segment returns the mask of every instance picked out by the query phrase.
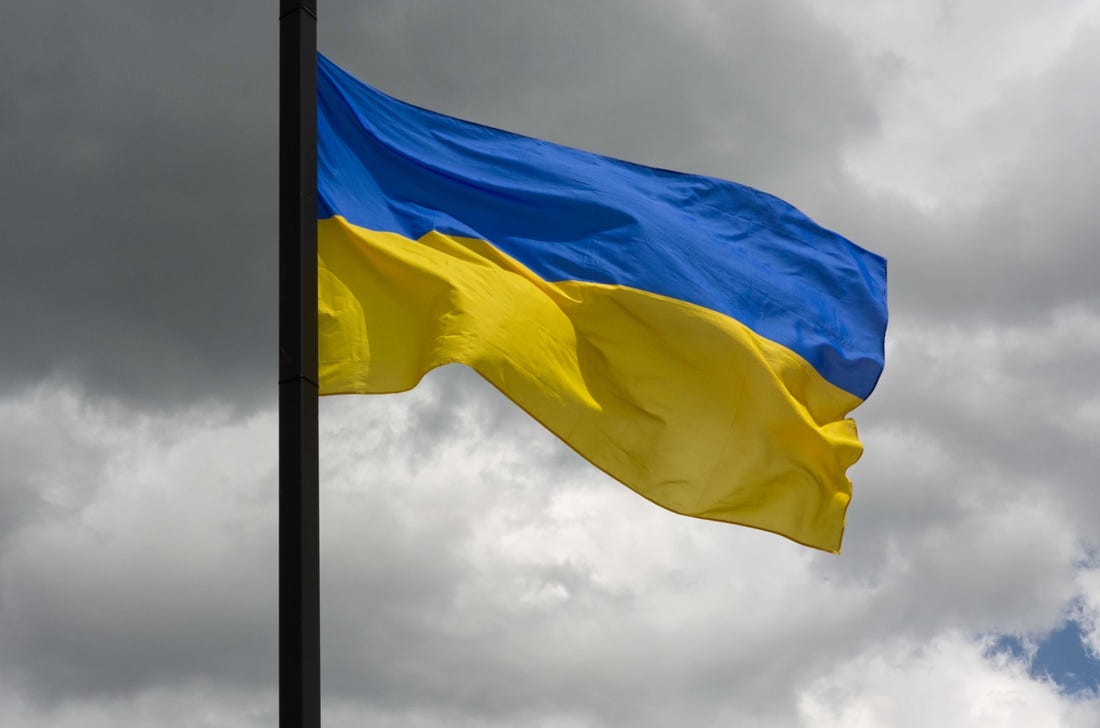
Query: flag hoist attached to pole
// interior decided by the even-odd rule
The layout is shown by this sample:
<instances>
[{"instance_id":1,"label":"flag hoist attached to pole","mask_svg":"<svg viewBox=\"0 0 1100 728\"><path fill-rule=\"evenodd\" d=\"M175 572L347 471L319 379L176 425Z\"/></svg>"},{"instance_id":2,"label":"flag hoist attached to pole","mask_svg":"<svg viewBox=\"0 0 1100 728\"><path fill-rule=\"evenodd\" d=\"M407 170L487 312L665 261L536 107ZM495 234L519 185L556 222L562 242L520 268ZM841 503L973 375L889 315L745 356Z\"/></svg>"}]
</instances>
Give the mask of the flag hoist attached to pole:
<instances>
[{"instance_id":1,"label":"flag hoist attached to pole","mask_svg":"<svg viewBox=\"0 0 1100 728\"><path fill-rule=\"evenodd\" d=\"M318 325L320 394L407 391L434 367L455 362L471 367L590 462L648 499L678 513L765 529L818 549L839 551L851 487L845 471L863 452L849 412L871 393L881 373L886 322L886 261L817 224L778 198L732 182L640 166L451 118L397 101L356 80L322 56L318 58Z\"/></svg>"}]
</instances>

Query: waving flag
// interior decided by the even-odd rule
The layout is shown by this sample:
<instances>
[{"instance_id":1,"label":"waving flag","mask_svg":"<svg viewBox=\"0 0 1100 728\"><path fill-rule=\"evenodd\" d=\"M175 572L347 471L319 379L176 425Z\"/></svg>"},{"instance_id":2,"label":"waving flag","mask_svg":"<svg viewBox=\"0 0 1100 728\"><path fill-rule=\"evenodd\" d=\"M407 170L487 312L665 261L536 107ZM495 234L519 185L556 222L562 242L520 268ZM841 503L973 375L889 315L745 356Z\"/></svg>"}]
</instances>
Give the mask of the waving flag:
<instances>
[{"instance_id":1,"label":"waving flag","mask_svg":"<svg viewBox=\"0 0 1100 728\"><path fill-rule=\"evenodd\" d=\"M819 549L839 551L851 486L845 471L862 453L854 422L845 416L873 390L882 370L886 309L885 262L768 194L732 182L640 166L447 117L389 98L318 57L318 303L321 394L397 392L410 389L432 368L457 361L472 368L594 465L655 503L678 513L766 529Z\"/></svg>"}]
</instances>

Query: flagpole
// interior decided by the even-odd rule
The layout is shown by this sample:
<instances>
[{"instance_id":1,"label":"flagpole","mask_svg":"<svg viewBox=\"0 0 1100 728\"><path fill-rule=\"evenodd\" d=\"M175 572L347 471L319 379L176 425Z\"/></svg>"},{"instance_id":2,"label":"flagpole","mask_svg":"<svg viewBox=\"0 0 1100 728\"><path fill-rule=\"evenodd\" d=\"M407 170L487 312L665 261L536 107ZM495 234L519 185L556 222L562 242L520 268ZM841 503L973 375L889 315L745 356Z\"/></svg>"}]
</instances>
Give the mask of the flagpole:
<instances>
[{"instance_id":1,"label":"flagpole","mask_svg":"<svg viewBox=\"0 0 1100 728\"><path fill-rule=\"evenodd\" d=\"M280 0L279 84L279 606L279 728L320 728L318 425L316 193L316 0Z\"/></svg>"}]
</instances>

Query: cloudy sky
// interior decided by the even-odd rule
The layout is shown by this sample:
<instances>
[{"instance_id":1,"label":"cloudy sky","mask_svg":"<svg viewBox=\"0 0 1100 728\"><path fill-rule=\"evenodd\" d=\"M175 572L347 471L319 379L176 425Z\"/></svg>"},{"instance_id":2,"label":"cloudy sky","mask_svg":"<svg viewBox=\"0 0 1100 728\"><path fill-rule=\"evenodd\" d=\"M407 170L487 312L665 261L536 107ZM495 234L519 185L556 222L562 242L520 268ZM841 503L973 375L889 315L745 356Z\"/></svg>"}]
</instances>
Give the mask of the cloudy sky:
<instances>
[{"instance_id":1,"label":"cloudy sky","mask_svg":"<svg viewBox=\"0 0 1100 728\"><path fill-rule=\"evenodd\" d=\"M320 0L320 49L339 64L388 93L449 114L634 161L735 179L784 197L821 222L889 259L891 316L885 375L857 416L867 453L850 472L855 488L842 555L819 553L766 533L671 515L596 472L465 368L442 368L407 395L327 398L321 405L323 680L326 726L605 728L620 726L1100 726L1100 251L1100 2L938 1L652 0ZM0 247L0 724L11 727L273 726L276 707L276 3L70 1L11 4L0 29Z\"/></svg>"}]
</instances>

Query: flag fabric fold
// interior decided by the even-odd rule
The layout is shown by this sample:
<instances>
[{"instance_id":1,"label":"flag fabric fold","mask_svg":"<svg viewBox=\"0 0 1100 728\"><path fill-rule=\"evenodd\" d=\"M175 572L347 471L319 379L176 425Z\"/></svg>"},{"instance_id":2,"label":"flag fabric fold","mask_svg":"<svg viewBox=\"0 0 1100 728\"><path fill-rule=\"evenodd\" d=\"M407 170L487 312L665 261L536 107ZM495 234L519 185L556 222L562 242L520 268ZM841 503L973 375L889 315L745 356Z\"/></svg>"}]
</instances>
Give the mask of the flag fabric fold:
<instances>
[{"instance_id":1,"label":"flag fabric fold","mask_svg":"<svg viewBox=\"0 0 1100 728\"><path fill-rule=\"evenodd\" d=\"M851 486L845 471L863 452L849 412L870 394L881 373L886 315L886 261L822 227L774 196L724 180L645 167L466 122L405 104L364 85L320 55L318 59L318 309L321 394L394 392L410 389L431 369L449 363L467 364L589 461L643 496L675 512L769 530L818 549L839 551Z\"/></svg>"}]
</instances>

